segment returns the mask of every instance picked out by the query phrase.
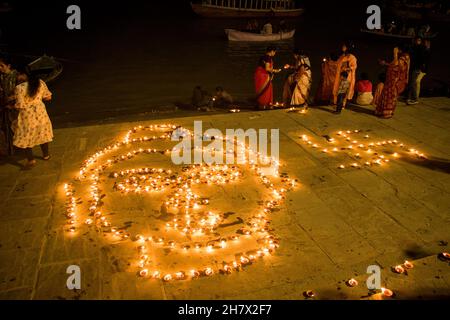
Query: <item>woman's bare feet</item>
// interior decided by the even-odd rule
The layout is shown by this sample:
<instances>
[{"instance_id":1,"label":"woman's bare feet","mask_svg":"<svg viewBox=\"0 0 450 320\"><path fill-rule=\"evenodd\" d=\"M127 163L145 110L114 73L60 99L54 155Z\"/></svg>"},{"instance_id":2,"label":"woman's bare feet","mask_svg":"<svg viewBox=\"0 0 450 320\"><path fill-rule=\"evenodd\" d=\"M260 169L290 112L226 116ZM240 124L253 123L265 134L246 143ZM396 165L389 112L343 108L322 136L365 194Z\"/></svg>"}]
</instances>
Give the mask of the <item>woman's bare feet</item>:
<instances>
[{"instance_id":1,"label":"woman's bare feet","mask_svg":"<svg viewBox=\"0 0 450 320\"><path fill-rule=\"evenodd\" d=\"M43 160L47 161L51 159L51 155L46 155L48 156L44 156L43 159Z\"/></svg>"},{"instance_id":2,"label":"woman's bare feet","mask_svg":"<svg viewBox=\"0 0 450 320\"><path fill-rule=\"evenodd\" d=\"M29 169L35 166L36 164L36 160L28 160L26 164L25 163L25 168L28 169Z\"/></svg>"}]
</instances>

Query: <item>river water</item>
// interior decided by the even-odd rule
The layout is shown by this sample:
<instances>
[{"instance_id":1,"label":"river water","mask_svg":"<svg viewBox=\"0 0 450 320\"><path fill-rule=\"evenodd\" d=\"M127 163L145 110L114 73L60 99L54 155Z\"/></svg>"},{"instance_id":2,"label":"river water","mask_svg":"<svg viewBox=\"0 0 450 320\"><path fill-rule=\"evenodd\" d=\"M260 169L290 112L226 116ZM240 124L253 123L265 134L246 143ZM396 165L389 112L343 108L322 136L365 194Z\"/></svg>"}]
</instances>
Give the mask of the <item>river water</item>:
<instances>
[{"instance_id":1,"label":"river water","mask_svg":"<svg viewBox=\"0 0 450 320\"><path fill-rule=\"evenodd\" d=\"M64 65L64 73L49 86L54 95L54 100L47 108L56 126L79 123L157 110L180 102L185 103L189 101L194 86L199 85L212 92L217 85L222 86L233 95L244 101L253 95L253 73L259 58L268 44L228 43L224 33L225 28L242 28L247 21L231 19L199 19L192 14L185 2L174 10L169 7L156 8L150 3L133 2L122 3L120 7L81 2L82 16L82 31L69 31L65 26L67 4L62 0L49 6L23 4L17 6L14 13L2 21L3 38L7 45L3 49L14 54L17 60L26 55L26 60L44 53L60 58ZM395 42L363 36L359 31L365 20L365 10L361 6L353 8L350 14L344 14L341 7L334 2L334 6L328 4L308 10L301 18L287 22L298 29L294 40L276 44L279 50L274 62L280 67L291 60L291 51L295 46L308 52L312 63L314 91L320 78L320 65L323 57L329 53L338 50L339 42L345 39L351 39L356 43L359 72L366 71L374 81L381 70L377 63L378 58L389 59ZM436 79L449 82L449 66L448 26L434 26L440 32L439 36L432 44L433 53L430 74L425 79L424 87L432 86ZM275 79L275 96L280 100L283 73Z\"/></svg>"}]
</instances>

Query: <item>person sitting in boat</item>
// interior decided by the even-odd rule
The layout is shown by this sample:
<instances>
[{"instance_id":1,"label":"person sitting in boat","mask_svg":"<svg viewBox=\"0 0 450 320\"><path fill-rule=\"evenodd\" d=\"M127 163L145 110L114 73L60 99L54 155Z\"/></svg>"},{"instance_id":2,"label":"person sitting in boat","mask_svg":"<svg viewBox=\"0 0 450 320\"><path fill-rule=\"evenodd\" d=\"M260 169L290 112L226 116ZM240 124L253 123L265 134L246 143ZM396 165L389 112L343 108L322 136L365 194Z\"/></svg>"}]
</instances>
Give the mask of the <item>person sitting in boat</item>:
<instances>
[{"instance_id":1,"label":"person sitting in boat","mask_svg":"<svg viewBox=\"0 0 450 320\"><path fill-rule=\"evenodd\" d=\"M409 37L415 38L416 36L416 31L414 27L412 26L410 26L407 30L406 35Z\"/></svg>"},{"instance_id":2,"label":"person sitting in boat","mask_svg":"<svg viewBox=\"0 0 450 320\"><path fill-rule=\"evenodd\" d=\"M396 33L397 27L394 21L390 22L392 23L389 23L386 29L386 33L392 34Z\"/></svg>"},{"instance_id":3,"label":"person sitting in boat","mask_svg":"<svg viewBox=\"0 0 450 320\"><path fill-rule=\"evenodd\" d=\"M279 27L278 25L279 30L277 30L281 33L285 33L289 31L289 29L285 20L281 20L279 23Z\"/></svg>"},{"instance_id":4,"label":"person sitting in boat","mask_svg":"<svg viewBox=\"0 0 450 320\"><path fill-rule=\"evenodd\" d=\"M267 21L264 25L262 30L261 31L262 34L268 34L268 35L273 33L273 29L272 25L270 21Z\"/></svg>"},{"instance_id":5,"label":"person sitting in boat","mask_svg":"<svg viewBox=\"0 0 450 320\"><path fill-rule=\"evenodd\" d=\"M419 37L423 39L432 38L434 35L431 30L430 24L429 26L428 24L420 28L420 30L418 32L418 37Z\"/></svg>"},{"instance_id":6,"label":"person sitting in boat","mask_svg":"<svg viewBox=\"0 0 450 320\"><path fill-rule=\"evenodd\" d=\"M368 75L366 72L362 72L360 76L360 80L356 83L356 88L357 94L356 103L362 106L370 105L373 101L372 87L372 83L369 79Z\"/></svg>"},{"instance_id":7,"label":"person sitting in boat","mask_svg":"<svg viewBox=\"0 0 450 320\"><path fill-rule=\"evenodd\" d=\"M214 107L218 107L223 108L229 107L233 102L233 97L226 91L220 86L219 85L216 89L216 93L214 97Z\"/></svg>"},{"instance_id":8,"label":"person sitting in boat","mask_svg":"<svg viewBox=\"0 0 450 320\"><path fill-rule=\"evenodd\" d=\"M258 32L259 28L258 21L257 23L256 19L252 19L254 20L249 20L245 29L245 31L249 32L254 33Z\"/></svg>"}]
</instances>

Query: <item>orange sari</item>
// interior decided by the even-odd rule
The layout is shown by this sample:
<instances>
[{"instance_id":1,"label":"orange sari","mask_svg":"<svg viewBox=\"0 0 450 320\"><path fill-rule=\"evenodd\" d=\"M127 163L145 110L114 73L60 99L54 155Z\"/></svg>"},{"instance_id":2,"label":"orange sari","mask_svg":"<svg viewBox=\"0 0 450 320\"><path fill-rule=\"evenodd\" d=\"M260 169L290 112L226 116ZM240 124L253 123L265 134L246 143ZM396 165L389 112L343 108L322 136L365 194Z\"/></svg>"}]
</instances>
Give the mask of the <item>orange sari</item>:
<instances>
[{"instance_id":1,"label":"orange sari","mask_svg":"<svg viewBox=\"0 0 450 320\"><path fill-rule=\"evenodd\" d=\"M315 102L318 103L330 103L332 99L335 80L336 71L338 66L337 61L328 60L322 63L322 77L320 82L319 87L316 93Z\"/></svg>"},{"instance_id":2,"label":"orange sari","mask_svg":"<svg viewBox=\"0 0 450 320\"><path fill-rule=\"evenodd\" d=\"M351 100L353 98L355 86L356 79L357 59L354 55L350 54L344 54L338 59L333 89L333 101L335 105L337 102L337 96L340 80L339 82L341 72L345 71L348 72L348 76L347 80L351 83L347 95L347 100Z\"/></svg>"}]
</instances>

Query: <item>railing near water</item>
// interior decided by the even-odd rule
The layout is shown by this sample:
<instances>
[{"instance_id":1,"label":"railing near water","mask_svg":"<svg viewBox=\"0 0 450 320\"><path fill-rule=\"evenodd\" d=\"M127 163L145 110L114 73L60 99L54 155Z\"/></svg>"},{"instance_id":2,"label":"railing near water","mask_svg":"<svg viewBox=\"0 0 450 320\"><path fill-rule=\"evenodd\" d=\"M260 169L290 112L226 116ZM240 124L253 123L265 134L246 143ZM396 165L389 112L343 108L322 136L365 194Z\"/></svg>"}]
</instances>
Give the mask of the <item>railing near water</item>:
<instances>
[{"instance_id":1,"label":"railing near water","mask_svg":"<svg viewBox=\"0 0 450 320\"><path fill-rule=\"evenodd\" d=\"M291 10L295 9L295 2L292 0L203 0L203 4L225 8L248 9L257 9L261 10L270 9L274 9Z\"/></svg>"}]
</instances>

